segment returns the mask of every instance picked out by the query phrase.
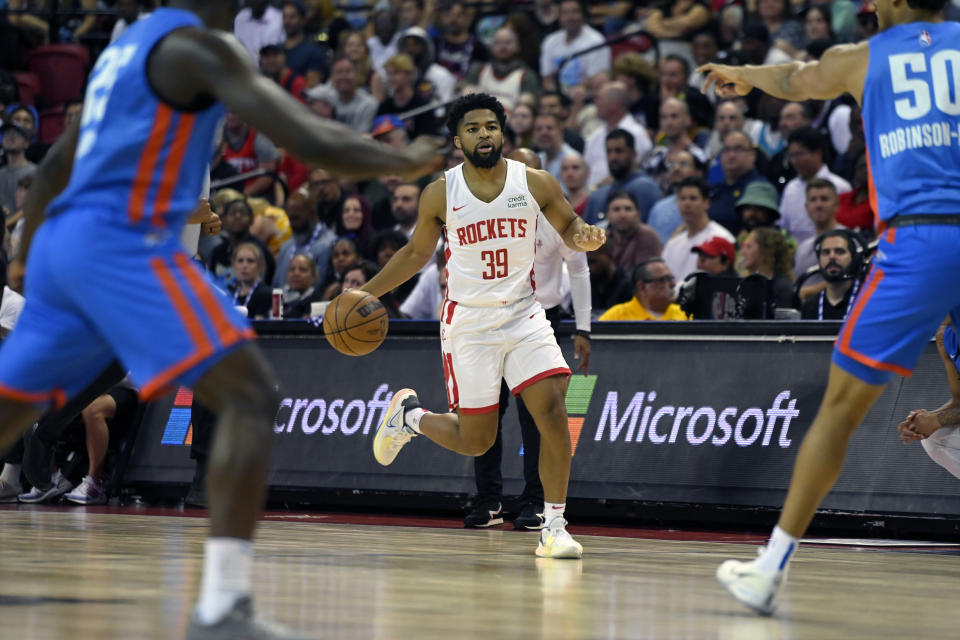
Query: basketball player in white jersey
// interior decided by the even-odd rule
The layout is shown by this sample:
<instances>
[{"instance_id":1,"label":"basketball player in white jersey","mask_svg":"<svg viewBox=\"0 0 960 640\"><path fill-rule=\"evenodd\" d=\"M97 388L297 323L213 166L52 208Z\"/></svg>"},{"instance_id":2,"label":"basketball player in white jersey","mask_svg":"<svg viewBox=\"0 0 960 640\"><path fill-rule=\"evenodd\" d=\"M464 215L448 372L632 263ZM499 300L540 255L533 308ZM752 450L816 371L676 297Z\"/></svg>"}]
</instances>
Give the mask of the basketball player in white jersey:
<instances>
[{"instance_id":1,"label":"basketball player in white jersey","mask_svg":"<svg viewBox=\"0 0 960 640\"><path fill-rule=\"evenodd\" d=\"M477 93L461 97L450 107L447 125L466 160L429 185L421 196L418 222L412 238L363 289L378 297L407 281L430 259L441 233L447 234L447 297L441 309L441 342L450 413L436 414L423 410L413 389L397 391L374 439L374 454L379 463L388 466L411 438L421 434L445 448L474 457L488 450L496 438L501 377L524 400L541 433L540 474L544 488L546 522L536 553L540 557L581 558L583 548L565 530L564 510L571 462L571 448L565 405L566 380L570 373L542 308L534 297L533 268L537 218L541 212L572 250L593 251L605 242L604 231L583 222L572 210L556 180L549 174L501 157L505 117L502 105L492 96Z\"/></svg>"}]
</instances>

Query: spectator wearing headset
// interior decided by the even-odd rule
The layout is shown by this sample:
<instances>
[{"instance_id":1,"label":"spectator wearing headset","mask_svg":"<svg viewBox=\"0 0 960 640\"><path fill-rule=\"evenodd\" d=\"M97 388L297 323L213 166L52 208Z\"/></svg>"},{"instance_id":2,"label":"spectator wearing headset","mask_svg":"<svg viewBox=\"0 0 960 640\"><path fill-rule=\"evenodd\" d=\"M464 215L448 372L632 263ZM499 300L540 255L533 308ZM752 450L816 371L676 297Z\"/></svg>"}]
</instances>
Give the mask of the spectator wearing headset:
<instances>
[{"instance_id":1,"label":"spectator wearing headset","mask_svg":"<svg viewBox=\"0 0 960 640\"><path fill-rule=\"evenodd\" d=\"M826 288L818 294L811 297L804 302L801 308L801 318L812 320L844 320L849 313L860 287L860 280L863 264L862 247L854 233L845 229L832 229L817 238L815 249L821 274L826 282Z\"/></svg>"}]
</instances>

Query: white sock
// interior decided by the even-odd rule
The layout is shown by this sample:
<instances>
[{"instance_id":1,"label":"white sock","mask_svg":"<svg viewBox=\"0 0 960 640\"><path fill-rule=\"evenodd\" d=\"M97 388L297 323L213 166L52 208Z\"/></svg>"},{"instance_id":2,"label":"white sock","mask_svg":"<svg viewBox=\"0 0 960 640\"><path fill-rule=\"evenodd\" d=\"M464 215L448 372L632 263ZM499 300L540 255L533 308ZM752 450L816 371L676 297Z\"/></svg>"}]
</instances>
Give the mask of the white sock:
<instances>
[{"instance_id":1,"label":"white sock","mask_svg":"<svg viewBox=\"0 0 960 640\"><path fill-rule=\"evenodd\" d=\"M552 503L544 501L544 515L546 526L549 528L563 528L565 525L564 515L565 509L565 503Z\"/></svg>"},{"instance_id":2,"label":"white sock","mask_svg":"<svg viewBox=\"0 0 960 640\"><path fill-rule=\"evenodd\" d=\"M411 409L405 412L404 417L404 424L419 434L421 433L420 428L420 422L423 416L428 413L425 409L419 407L417 408Z\"/></svg>"},{"instance_id":3,"label":"white sock","mask_svg":"<svg viewBox=\"0 0 960 640\"><path fill-rule=\"evenodd\" d=\"M204 562L201 591L196 610L200 622L207 625L214 624L224 617L239 598L251 594L253 549L251 541L242 539L222 537L207 539L205 543Z\"/></svg>"},{"instance_id":4,"label":"white sock","mask_svg":"<svg viewBox=\"0 0 960 640\"><path fill-rule=\"evenodd\" d=\"M19 464L6 463L3 468L2 472L0 472L0 480L1 480L13 485L19 485L21 469L21 465Z\"/></svg>"},{"instance_id":5,"label":"white sock","mask_svg":"<svg viewBox=\"0 0 960 640\"><path fill-rule=\"evenodd\" d=\"M760 570L768 571L785 570L800 541L777 526L776 526L763 553L756 559L756 565Z\"/></svg>"}]
</instances>

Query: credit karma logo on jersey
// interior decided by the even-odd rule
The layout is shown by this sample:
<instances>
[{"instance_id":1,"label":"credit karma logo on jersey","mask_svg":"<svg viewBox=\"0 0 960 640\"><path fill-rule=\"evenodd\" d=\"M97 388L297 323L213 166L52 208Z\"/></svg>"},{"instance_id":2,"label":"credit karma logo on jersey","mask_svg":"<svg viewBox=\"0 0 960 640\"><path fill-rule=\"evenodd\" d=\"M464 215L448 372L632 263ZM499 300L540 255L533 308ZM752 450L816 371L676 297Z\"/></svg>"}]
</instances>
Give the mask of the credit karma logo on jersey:
<instances>
[{"instance_id":1,"label":"credit karma logo on jersey","mask_svg":"<svg viewBox=\"0 0 960 640\"><path fill-rule=\"evenodd\" d=\"M296 428L308 435L313 435L318 432L324 435L331 435L337 432L350 436L362 431L362 435L368 435L382 419L388 407L393 395L387 384L380 384L369 400L338 398L331 399L317 398L282 398L274 423L274 433L292 433Z\"/></svg>"},{"instance_id":2,"label":"credit karma logo on jersey","mask_svg":"<svg viewBox=\"0 0 960 640\"><path fill-rule=\"evenodd\" d=\"M790 389L781 391L773 398L769 407L738 407L686 406L657 403L657 391L635 392L629 402L622 401L617 391L608 391L594 437L594 441L627 442L642 443L646 441L653 445L670 444L682 441L694 446L706 444L719 447L732 443L739 447L755 446L789 448L792 443L789 433L791 423L801 413L796 408L797 399L791 397Z\"/></svg>"}]
</instances>

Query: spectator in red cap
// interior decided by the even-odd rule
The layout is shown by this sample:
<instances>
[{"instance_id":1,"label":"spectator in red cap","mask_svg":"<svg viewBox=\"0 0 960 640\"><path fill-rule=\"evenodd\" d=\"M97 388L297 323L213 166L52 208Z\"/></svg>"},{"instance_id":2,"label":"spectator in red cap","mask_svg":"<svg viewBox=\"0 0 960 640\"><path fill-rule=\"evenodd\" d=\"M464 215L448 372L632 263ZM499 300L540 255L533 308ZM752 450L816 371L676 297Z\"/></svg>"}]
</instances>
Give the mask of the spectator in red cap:
<instances>
[{"instance_id":1,"label":"spectator in red cap","mask_svg":"<svg viewBox=\"0 0 960 640\"><path fill-rule=\"evenodd\" d=\"M716 276L737 276L734 266L736 252L734 244L722 237L714 236L707 241L691 249L691 252L697 254L697 270Z\"/></svg>"}]
</instances>

